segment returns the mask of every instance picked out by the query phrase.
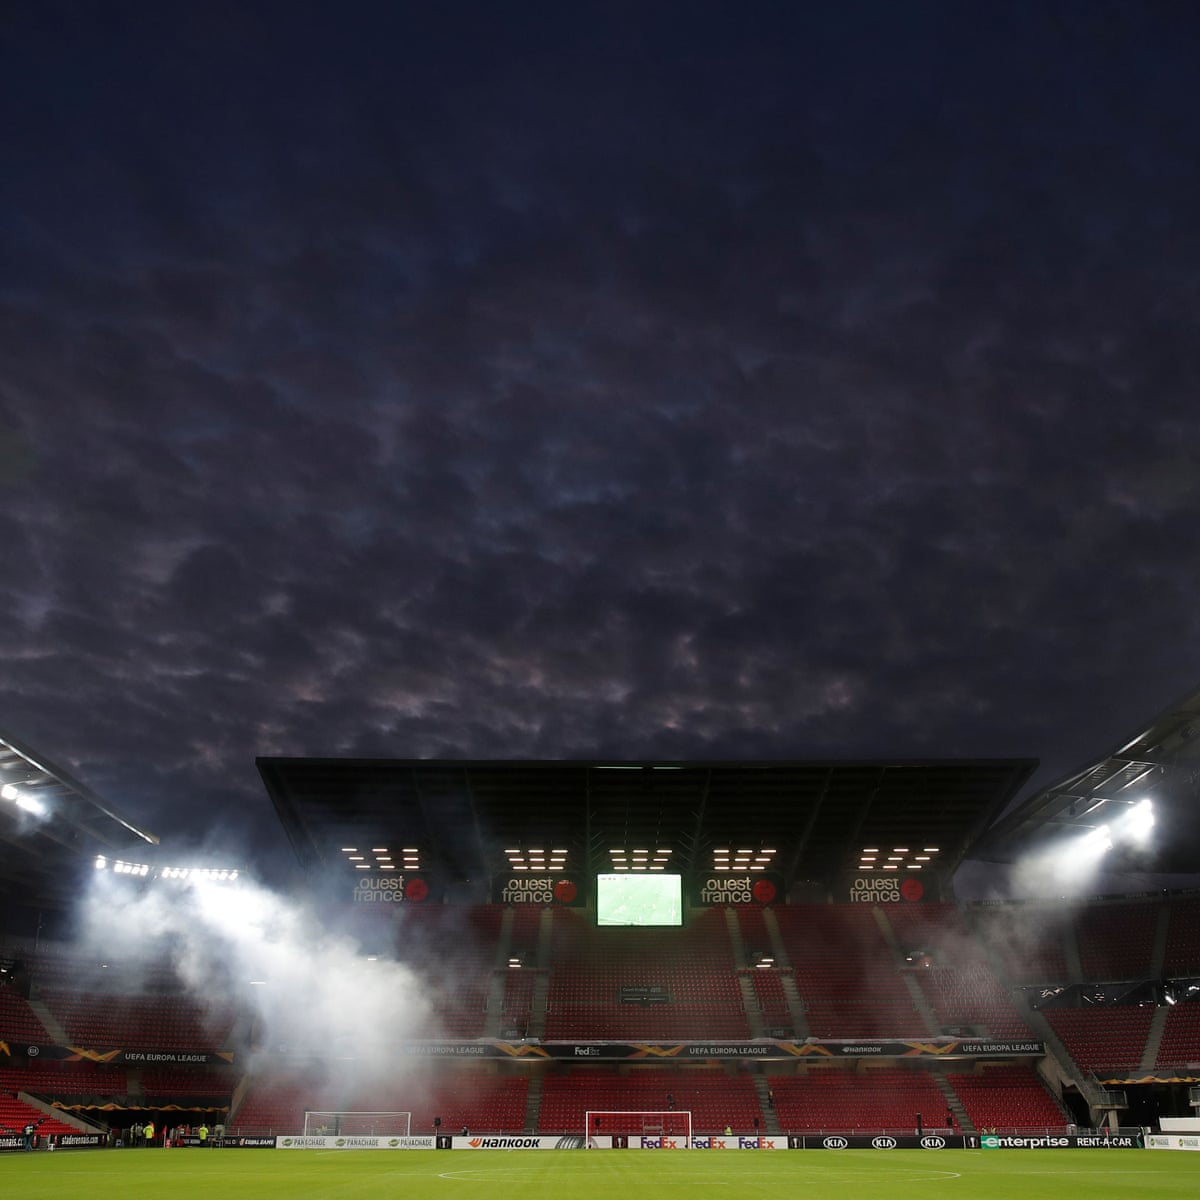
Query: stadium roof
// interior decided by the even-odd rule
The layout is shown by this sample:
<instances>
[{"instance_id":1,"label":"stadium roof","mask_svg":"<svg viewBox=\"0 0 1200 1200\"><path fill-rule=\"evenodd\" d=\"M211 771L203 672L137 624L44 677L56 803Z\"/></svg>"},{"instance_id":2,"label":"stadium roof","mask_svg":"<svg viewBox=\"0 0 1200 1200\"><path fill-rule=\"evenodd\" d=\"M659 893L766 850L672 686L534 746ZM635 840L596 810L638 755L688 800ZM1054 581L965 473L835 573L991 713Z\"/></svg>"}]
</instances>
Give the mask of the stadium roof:
<instances>
[{"instance_id":1,"label":"stadium roof","mask_svg":"<svg viewBox=\"0 0 1200 1200\"><path fill-rule=\"evenodd\" d=\"M77 881L80 866L99 854L116 856L144 852L146 845L160 841L155 835L135 825L66 772L10 736L0 732L0 789L7 793L0 801L0 887L29 903L49 898L59 890L68 893Z\"/></svg>"},{"instance_id":2,"label":"stadium roof","mask_svg":"<svg viewBox=\"0 0 1200 1200\"><path fill-rule=\"evenodd\" d=\"M774 850L768 868L783 875L787 886L806 880L827 882L855 869L865 847L937 847L940 873L951 873L985 827L1009 804L1036 764L1029 759L744 762L482 761L259 758L259 770L301 864L308 870L348 870L347 847L419 850L421 867L454 881L485 880L507 869L510 851L566 849L568 871L611 870L611 850L670 850L669 870L710 872L716 849Z\"/></svg>"},{"instance_id":3,"label":"stadium roof","mask_svg":"<svg viewBox=\"0 0 1200 1200\"><path fill-rule=\"evenodd\" d=\"M1057 836L1086 831L1110 821L1126 807L1148 798L1154 806L1155 826L1153 841L1145 851L1126 851L1122 867L1158 873L1196 874L1200 867L1200 697L1200 690L1176 702L1107 754L1031 796L991 827L972 855L996 861L1014 861L1034 847Z\"/></svg>"}]
</instances>

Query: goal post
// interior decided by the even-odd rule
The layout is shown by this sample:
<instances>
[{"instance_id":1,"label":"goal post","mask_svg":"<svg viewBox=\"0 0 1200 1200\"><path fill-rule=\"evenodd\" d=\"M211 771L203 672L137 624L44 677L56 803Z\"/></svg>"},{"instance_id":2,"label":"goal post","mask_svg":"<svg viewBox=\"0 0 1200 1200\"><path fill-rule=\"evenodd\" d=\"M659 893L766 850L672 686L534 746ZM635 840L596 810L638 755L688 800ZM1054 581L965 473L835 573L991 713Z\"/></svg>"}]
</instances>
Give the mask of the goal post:
<instances>
[{"instance_id":1,"label":"goal post","mask_svg":"<svg viewBox=\"0 0 1200 1200\"><path fill-rule=\"evenodd\" d=\"M411 1136L411 1111L334 1111L306 1110L304 1120L304 1135L359 1136Z\"/></svg>"},{"instance_id":2,"label":"goal post","mask_svg":"<svg viewBox=\"0 0 1200 1200\"><path fill-rule=\"evenodd\" d=\"M585 1115L585 1145L591 1139L598 1136L618 1135L665 1139L687 1148L691 1147L693 1130L692 1113L686 1110L588 1110Z\"/></svg>"}]
</instances>

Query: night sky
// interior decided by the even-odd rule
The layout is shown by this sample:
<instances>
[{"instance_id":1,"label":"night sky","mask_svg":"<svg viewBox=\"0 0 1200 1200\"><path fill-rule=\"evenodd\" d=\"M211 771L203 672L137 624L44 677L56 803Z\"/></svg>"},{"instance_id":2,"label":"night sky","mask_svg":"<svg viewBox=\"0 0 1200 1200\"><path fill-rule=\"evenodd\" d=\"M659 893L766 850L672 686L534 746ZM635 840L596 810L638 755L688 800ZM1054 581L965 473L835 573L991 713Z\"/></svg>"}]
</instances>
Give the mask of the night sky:
<instances>
[{"instance_id":1,"label":"night sky","mask_svg":"<svg viewBox=\"0 0 1200 1200\"><path fill-rule=\"evenodd\" d=\"M0 15L0 545L0 723L173 845L202 835L243 859L279 840L254 756L682 757L1033 756L1043 784L1108 750L1200 680L1200 19L1193 4L1162 2L741 3L123 3L16 0Z\"/></svg>"}]
</instances>

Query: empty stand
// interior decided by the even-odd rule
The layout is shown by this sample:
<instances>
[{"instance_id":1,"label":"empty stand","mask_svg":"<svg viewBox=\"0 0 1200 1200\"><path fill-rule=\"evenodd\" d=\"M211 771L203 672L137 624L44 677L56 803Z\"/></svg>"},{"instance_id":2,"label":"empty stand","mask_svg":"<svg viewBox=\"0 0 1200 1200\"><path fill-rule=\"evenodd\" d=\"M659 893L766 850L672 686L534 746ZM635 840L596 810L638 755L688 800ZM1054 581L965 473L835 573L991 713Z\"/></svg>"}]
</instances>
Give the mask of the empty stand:
<instances>
[{"instance_id":1,"label":"empty stand","mask_svg":"<svg viewBox=\"0 0 1200 1200\"><path fill-rule=\"evenodd\" d=\"M23 1041L41 1044L48 1040L48 1033L41 1021L31 1008L26 1000L11 986L0 984L0 1041Z\"/></svg>"},{"instance_id":2,"label":"empty stand","mask_svg":"<svg viewBox=\"0 0 1200 1200\"><path fill-rule=\"evenodd\" d=\"M976 1128L1030 1128L1063 1127L1068 1117L1030 1065L984 1065L973 1072L947 1075L947 1079Z\"/></svg>"},{"instance_id":3,"label":"empty stand","mask_svg":"<svg viewBox=\"0 0 1200 1200\"><path fill-rule=\"evenodd\" d=\"M1152 1005L1130 1006L1112 1005L1084 1008L1046 1008L1043 1014L1078 1066L1087 1072L1094 1073L1110 1069L1125 1071L1136 1070L1142 1059L1155 1010Z\"/></svg>"},{"instance_id":4,"label":"empty stand","mask_svg":"<svg viewBox=\"0 0 1200 1200\"><path fill-rule=\"evenodd\" d=\"M791 1036L793 1032L793 1022L783 985L783 977L792 973L773 968L749 968L744 973L751 982L762 1016L765 1029L782 1029L782 1036Z\"/></svg>"},{"instance_id":5,"label":"empty stand","mask_svg":"<svg viewBox=\"0 0 1200 1200\"><path fill-rule=\"evenodd\" d=\"M1012 1001L1006 988L995 976L983 948L952 903L929 903L887 906L886 913L902 955L912 955L916 959L912 971L943 1033L967 1032L995 1038L1024 1039L1031 1036L1028 1025Z\"/></svg>"},{"instance_id":6,"label":"empty stand","mask_svg":"<svg viewBox=\"0 0 1200 1200\"><path fill-rule=\"evenodd\" d=\"M894 953L884 937L871 905L803 905L782 906L774 911L813 1036L832 1038L885 1037L908 1038L930 1036L930 1031L899 972Z\"/></svg>"},{"instance_id":7,"label":"empty stand","mask_svg":"<svg viewBox=\"0 0 1200 1200\"><path fill-rule=\"evenodd\" d=\"M1155 933L1161 901L1143 901L1088 905L1076 914L1075 927L1083 978L1091 982L1146 979L1151 975Z\"/></svg>"},{"instance_id":8,"label":"empty stand","mask_svg":"<svg viewBox=\"0 0 1200 1200\"><path fill-rule=\"evenodd\" d=\"M502 946L500 933L504 911L503 905L414 905L405 915L398 932L397 957L421 974L429 993L431 1016L423 1028L414 1032L419 1037L479 1038L486 1034L489 995Z\"/></svg>"},{"instance_id":9,"label":"empty stand","mask_svg":"<svg viewBox=\"0 0 1200 1200\"><path fill-rule=\"evenodd\" d=\"M430 1077L414 1075L409 1081L399 1074L385 1083L368 1084L349 1078L340 1082L331 1081L317 1070L300 1068L285 1072L270 1071L250 1081L236 1110L230 1116L229 1126L232 1133L293 1133L303 1129L305 1111L411 1111L413 1133L432 1133L435 1119L440 1117L444 1131L457 1132L463 1127L478 1131L521 1131L524 1127L528 1078L524 1075L499 1075L477 1068L444 1066Z\"/></svg>"},{"instance_id":10,"label":"empty stand","mask_svg":"<svg viewBox=\"0 0 1200 1200\"><path fill-rule=\"evenodd\" d=\"M749 1032L722 909L711 909L697 914L685 929L596 928L570 909L554 911L552 941L553 967L549 987L545 1037L659 1040L749 1037ZM620 1001L622 987L662 986L668 990L670 1001L641 1004Z\"/></svg>"},{"instance_id":11,"label":"empty stand","mask_svg":"<svg viewBox=\"0 0 1200 1200\"><path fill-rule=\"evenodd\" d=\"M571 1068L548 1074L543 1082L539 1130L545 1133L584 1133L585 1114L590 1110L664 1111L672 1108L691 1112L694 1133L720 1133L727 1125L739 1132L753 1131L756 1117L761 1125L762 1115L751 1077L744 1075L729 1075L720 1068L710 1066L679 1069L588 1066Z\"/></svg>"},{"instance_id":12,"label":"empty stand","mask_svg":"<svg viewBox=\"0 0 1200 1200\"><path fill-rule=\"evenodd\" d=\"M218 1001L207 1007L186 996L108 994L41 988L41 999L66 1032L71 1044L92 1047L166 1048L197 1052L214 1050L226 1046L235 1017L234 1006Z\"/></svg>"},{"instance_id":13,"label":"empty stand","mask_svg":"<svg viewBox=\"0 0 1200 1200\"><path fill-rule=\"evenodd\" d=\"M32 1093L51 1101L57 1100L68 1103L125 1096L128 1090L127 1073L123 1066L93 1063L89 1061L71 1062L59 1062L37 1059L26 1063L23 1067L0 1071L0 1087Z\"/></svg>"},{"instance_id":14,"label":"empty stand","mask_svg":"<svg viewBox=\"0 0 1200 1200\"><path fill-rule=\"evenodd\" d=\"M1014 903L1010 904L978 906L972 909L979 934L996 953L1009 980L1015 983L1064 983L1069 981L1065 941L1071 929L1072 913L1060 903Z\"/></svg>"},{"instance_id":15,"label":"empty stand","mask_svg":"<svg viewBox=\"0 0 1200 1200\"><path fill-rule=\"evenodd\" d=\"M1200 898L1175 898L1171 902L1163 968L1163 974L1167 976L1187 975L1200 977Z\"/></svg>"},{"instance_id":16,"label":"empty stand","mask_svg":"<svg viewBox=\"0 0 1200 1200\"><path fill-rule=\"evenodd\" d=\"M792 1133L800 1132L915 1129L919 1112L927 1128L942 1125L947 1101L927 1071L888 1067L873 1067L859 1072L846 1066L816 1068L797 1075L768 1074L768 1083L774 1095L775 1108L782 1130Z\"/></svg>"},{"instance_id":17,"label":"empty stand","mask_svg":"<svg viewBox=\"0 0 1200 1200\"><path fill-rule=\"evenodd\" d=\"M1174 1004L1167 1013L1165 1025L1156 1060L1159 1066L1193 1069L1200 1065L1200 1002L1193 1001Z\"/></svg>"}]
</instances>

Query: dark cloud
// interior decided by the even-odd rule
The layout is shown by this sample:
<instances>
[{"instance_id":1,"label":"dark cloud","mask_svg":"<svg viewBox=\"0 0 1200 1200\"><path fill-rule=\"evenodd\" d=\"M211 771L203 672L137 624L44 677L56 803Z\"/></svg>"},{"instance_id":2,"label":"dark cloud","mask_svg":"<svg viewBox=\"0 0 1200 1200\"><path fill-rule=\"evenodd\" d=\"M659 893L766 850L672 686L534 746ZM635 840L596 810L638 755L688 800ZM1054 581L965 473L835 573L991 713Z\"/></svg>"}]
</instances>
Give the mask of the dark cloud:
<instances>
[{"instance_id":1,"label":"dark cloud","mask_svg":"<svg viewBox=\"0 0 1200 1200\"><path fill-rule=\"evenodd\" d=\"M1101 750L1196 681L1200 630L1195 613L1200 278L1199 177L1187 122L1197 24L1173 5L985 5L853 5L808 15L786 6L689 5L688 21L635 9L368 6L343 15L319 5L210 6L187 15L136 6L19 5L7 35L7 92L22 120L6 154L0 294L0 527L14 570L0 583L1 719L155 830L268 841L272 821L252 764L255 754L536 755L1039 755L1054 774Z\"/></svg>"}]
</instances>

